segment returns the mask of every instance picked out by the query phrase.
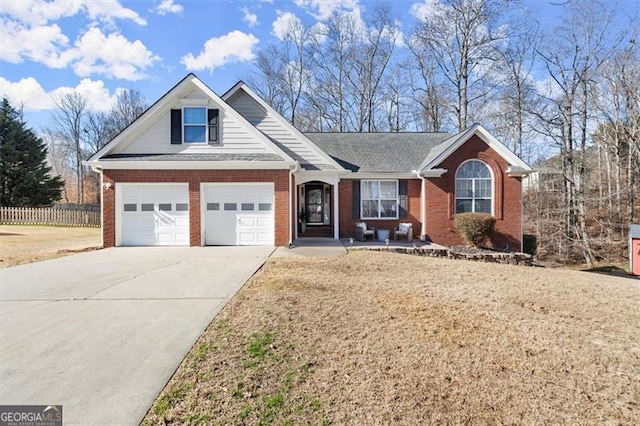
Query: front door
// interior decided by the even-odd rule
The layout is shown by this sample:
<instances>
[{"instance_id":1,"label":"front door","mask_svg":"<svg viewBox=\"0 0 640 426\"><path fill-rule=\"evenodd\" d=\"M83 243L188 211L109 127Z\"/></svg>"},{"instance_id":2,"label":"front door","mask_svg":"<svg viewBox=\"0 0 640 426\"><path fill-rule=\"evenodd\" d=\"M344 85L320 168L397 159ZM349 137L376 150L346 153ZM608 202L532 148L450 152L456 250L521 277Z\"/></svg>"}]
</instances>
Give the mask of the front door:
<instances>
[{"instance_id":1,"label":"front door","mask_svg":"<svg viewBox=\"0 0 640 426\"><path fill-rule=\"evenodd\" d=\"M324 212L324 185L306 185L305 191L305 195L306 217L305 216L306 223L313 224L323 224Z\"/></svg>"}]
</instances>

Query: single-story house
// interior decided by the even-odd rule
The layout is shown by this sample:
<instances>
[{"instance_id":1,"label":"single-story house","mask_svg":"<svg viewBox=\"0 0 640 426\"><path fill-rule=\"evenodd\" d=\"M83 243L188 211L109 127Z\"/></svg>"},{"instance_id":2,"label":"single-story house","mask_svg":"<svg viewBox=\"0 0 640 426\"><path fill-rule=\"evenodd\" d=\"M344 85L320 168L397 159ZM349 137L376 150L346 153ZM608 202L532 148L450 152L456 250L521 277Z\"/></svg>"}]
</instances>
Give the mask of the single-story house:
<instances>
[{"instance_id":1,"label":"single-story house","mask_svg":"<svg viewBox=\"0 0 640 426\"><path fill-rule=\"evenodd\" d=\"M220 97L194 75L190 73L85 163L102 176L102 237L104 247L136 245L289 245L295 238L313 237L346 238L354 236L356 225L362 222L379 230L389 230L391 239L399 224L411 224L414 237L447 245L459 244L462 240L452 224L456 212L489 212L497 219L495 245L501 248L521 249L522 224L521 179L533 170L478 123L459 133L302 133L281 116L243 82L239 82Z\"/></svg>"}]
</instances>

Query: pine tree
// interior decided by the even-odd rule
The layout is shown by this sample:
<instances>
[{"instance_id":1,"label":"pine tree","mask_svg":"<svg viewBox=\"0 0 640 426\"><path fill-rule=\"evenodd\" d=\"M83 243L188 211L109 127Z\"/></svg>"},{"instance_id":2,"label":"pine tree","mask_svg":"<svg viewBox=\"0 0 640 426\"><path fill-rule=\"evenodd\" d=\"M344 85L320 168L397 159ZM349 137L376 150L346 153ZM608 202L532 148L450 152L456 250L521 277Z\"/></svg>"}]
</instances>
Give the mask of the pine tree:
<instances>
[{"instance_id":1,"label":"pine tree","mask_svg":"<svg viewBox=\"0 0 640 426\"><path fill-rule=\"evenodd\" d=\"M0 107L0 206L27 207L35 207L49 205L60 199L64 183L58 176L52 177L50 174L51 168L46 164L47 148L42 139L37 136L22 120L19 113L10 103L7 98L3 98Z\"/></svg>"}]
</instances>

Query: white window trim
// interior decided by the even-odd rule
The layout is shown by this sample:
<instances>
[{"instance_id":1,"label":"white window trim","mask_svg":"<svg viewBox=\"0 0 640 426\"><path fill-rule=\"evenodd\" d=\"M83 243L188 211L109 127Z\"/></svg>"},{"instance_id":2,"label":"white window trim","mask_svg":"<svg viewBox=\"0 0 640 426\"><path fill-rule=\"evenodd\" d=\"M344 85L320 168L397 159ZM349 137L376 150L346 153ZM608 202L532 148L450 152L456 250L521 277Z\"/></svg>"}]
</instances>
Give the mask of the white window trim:
<instances>
[{"instance_id":1,"label":"white window trim","mask_svg":"<svg viewBox=\"0 0 640 426\"><path fill-rule=\"evenodd\" d=\"M454 176L454 208L455 214L459 214L457 210L457 200L460 199L472 200L472 211L470 212L475 212L475 200L485 200L489 199L491 208L490 214L494 216L495 185L495 177L492 168L485 162L481 160L473 158L465 161L459 165ZM461 168L467 163L475 161L481 163L489 170L490 176L491 198L482 197L478 197L474 196L470 198L468 197L458 197L457 190L458 173ZM477 178L471 178L473 183L473 189L475 194L475 180L487 180L484 178L481 179ZM468 177L463 179L468 180Z\"/></svg>"},{"instance_id":2,"label":"white window trim","mask_svg":"<svg viewBox=\"0 0 640 426\"><path fill-rule=\"evenodd\" d=\"M361 220L395 220L399 219L399 211L400 207L399 198L399 180L395 179L364 179L360 181L360 216ZM382 182L396 182L396 193L395 204L396 202L395 216L393 217L389 216L385 217L365 217L363 213L364 213L363 202L364 204L365 199L363 196L363 182L378 182L379 187ZM378 205L378 214L380 214L381 209L379 209L381 200L393 200L390 198L381 198L379 195L377 199ZM368 198L366 200L372 200L374 199Z\"/></svg>"},{"instance_id":3,"label":"white window trim","mask_svg":"<svg viewBox=\"0 0 640 426\"><path fill-rule=\"evenodd\" d=\"M183 105L181 110L182 115L181 119L182 123L181 129L182 135L182 144L187 145L213 145L218 146L222 145L221 141L220 122L220 111L218 108L218 114L217 123L215 126L217 130L217 138L214 142L209 140L211 126L208 120L209 106L207 105ZM188 126L203 126L205 127L205 134L204 141L199 141L187 142L185 138L185 128ZM185 121L185 109L190 109L204 109L205 113L205 119L204 124L186 124Z\"/></svg>"}]
</instances>

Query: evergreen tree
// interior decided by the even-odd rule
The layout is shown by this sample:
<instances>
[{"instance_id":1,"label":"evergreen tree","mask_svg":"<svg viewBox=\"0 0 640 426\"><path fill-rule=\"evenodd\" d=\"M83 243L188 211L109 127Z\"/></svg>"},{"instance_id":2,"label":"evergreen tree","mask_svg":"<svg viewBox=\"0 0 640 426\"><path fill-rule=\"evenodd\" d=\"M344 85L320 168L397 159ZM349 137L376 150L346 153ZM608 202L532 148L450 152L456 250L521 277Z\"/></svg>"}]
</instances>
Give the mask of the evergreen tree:
<instances>
[{"instance_id":1,"label":"evergreen tree","mask_svg":"<svg viewBox=\"0 0 640 426\"><path fill-rule=\"evenodd\" d=\"M59 177L50 175L51 168L46 164L47 148L43 141L23 122L18 111L12 107L7 98L3 98L0 105L0 206L27 207L47 206L60 199L64 183Z\"/></svg>"}]
</instances>

